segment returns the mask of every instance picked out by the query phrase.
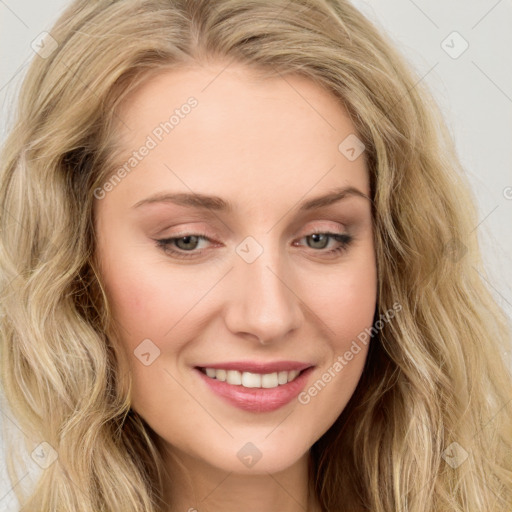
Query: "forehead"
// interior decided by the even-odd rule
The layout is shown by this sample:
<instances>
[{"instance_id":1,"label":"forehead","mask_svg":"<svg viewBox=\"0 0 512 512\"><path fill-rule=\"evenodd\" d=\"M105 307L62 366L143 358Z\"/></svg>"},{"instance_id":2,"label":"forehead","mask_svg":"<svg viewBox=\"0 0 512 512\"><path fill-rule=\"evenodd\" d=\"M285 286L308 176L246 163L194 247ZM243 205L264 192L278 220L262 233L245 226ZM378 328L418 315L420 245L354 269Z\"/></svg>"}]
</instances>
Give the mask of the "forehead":
<instances>
[{"instance_id":1,"label":"forehead","mask_svg":"<svg viewBox=\"0 0 512 512\"><path fill-rule=\"evenodd\" d=\"M333 94L310 79L299 75L286 75L262 78L251 69L239 66L211 66L168 70L152 77L125 98L118 113L122 122L117 126L115 135L120 142L123 152L117 163L126 164L132 155L144 146L150 147L143 158L139 158L122 184L124 191L135 202L144 193L149 194L165 190L235 195L250 196L252 190L264 195L269 201L283 199L288 194L296 198L341 186L354 186L369 194L364 152L355 160L349 160L340 148L344 140L355 135L355 128L341 102Z\"/></svg>"}]
</instances>

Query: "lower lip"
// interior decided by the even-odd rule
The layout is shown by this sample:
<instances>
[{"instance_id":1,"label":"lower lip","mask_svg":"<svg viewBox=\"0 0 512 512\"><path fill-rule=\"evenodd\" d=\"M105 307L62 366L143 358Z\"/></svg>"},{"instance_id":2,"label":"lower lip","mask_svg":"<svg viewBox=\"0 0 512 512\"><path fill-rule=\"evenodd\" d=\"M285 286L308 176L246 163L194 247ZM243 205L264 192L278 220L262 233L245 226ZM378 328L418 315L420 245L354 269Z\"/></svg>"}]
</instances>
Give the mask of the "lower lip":
<instances>
[{"instance_id":1,"label":"lower lip","mask_svg":"<svg viewBox=\"0 0 512 512\"><path fill-rule=\"evenodd\" d=\"M291 382L272 388L247 388L240 385L232 385L222 381L209 377L197 368L194 369L213 392L225 399L231 404L243 410L251 412L268 412L276 410L291 402L304 388L308 377L314 367L310 367L304 371Z\"/></svg>"}]
</instances>

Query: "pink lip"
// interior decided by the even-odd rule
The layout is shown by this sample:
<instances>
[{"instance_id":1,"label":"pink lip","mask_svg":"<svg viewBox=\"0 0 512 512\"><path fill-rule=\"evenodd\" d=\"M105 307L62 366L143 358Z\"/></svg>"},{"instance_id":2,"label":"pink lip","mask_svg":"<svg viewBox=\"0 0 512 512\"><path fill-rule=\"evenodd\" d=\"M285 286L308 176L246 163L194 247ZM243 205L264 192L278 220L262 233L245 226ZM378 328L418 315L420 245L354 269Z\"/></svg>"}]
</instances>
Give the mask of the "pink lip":
<instances>
[{"instance_id":1,"label":"pink lip","mask_svg":"<svg viewBox=\"0 0 512 512\"><path fill-rule=\"evenodd\" d=\"M233 385L209 377L198 368L194 369L200 377L211 390L225 400L240 409L251 412L268 412L276 410L291 402L304 388L309 375L313 370L313 366L307 365L308 367L297 377L292 382L273 388L246 388L240 385ZM268 372L266 369L264 373L273 373L273 371ZM222 369L228 369L223 364Z\"/></svg>"},{"instance_id":2,"label":"pink lip","mask_svg":"<svg viewBox=\"0 0 512 512\"><path fill-rule=\"evenodd\" d=\"M242 372L246 372L266 374L282 371L291 371L296 370L301 371L313 366L311 363L306 363L294 361L278 361L263 363L265 362L247 361L238 361L236 362L223 362L200 365L196 366L200 368L207 368L231 370L236 370Z\"/></svg>"}]
</instances>

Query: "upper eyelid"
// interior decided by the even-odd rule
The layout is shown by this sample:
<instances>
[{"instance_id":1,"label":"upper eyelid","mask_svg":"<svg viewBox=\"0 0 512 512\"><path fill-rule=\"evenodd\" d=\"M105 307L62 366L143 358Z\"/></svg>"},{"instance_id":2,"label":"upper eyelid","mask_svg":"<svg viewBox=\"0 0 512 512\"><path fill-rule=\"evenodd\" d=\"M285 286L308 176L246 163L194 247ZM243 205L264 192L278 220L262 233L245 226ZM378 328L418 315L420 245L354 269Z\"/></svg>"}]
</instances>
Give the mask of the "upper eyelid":
<instances>
[{"instance_id":1,"label":"upper eyelid","mask_svg":"<svg viewBox=\"0 0 512 512\"><path fill-rule=\"evenodd\" d=\"M325 220L320 220L305 222L310 227L301 229L299 232L304 233L301 237L316 233L334 232L334 234L349 234L349 227L352 223L345 223L338 221L323 219ZM211 239L216 237L220 237L220 229L212 229L214 235L206 235L205 233L208 229L190 227L187 229L182 229L175 234L172 234L168 236L159 236L160 239L166 239L177 238L189 235L201 235ZM230 228L230 233L233 234L233 232ZM288 233L291 229L285 231ZM331 225L324 225L328 223ZM269 229L267 233L271 230Z\"/></svg>"}]
</instances>

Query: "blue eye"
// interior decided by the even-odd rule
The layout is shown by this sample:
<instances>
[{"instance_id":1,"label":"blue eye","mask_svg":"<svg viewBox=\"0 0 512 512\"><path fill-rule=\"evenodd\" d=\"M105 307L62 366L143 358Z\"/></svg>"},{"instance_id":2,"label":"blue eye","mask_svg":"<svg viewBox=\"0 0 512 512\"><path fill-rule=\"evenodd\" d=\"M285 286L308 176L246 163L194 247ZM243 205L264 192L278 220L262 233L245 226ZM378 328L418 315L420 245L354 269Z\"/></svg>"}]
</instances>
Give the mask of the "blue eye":
<instances>
[{"instance_id":1,"label":"blue eye","mask_svg":"<svg viewBox=\"0 0 512 512\"><path fill-rule=\"evenodd\" d=\"M199 257L203 254L203 250L197 251L197 246L201 240L213 242L205 233L188 233L180 236L155 240L157 247L161 249L164 253L173 257L185 259L188 258ZM301 238L300 240L307 239L312 241L315 246L311 247L318 250L313 252L320 252L330 256L341 252L348 248L353 239L351 235L342 233L322 232L316 232ZM332 239L337 242L337 246L328 250L324 250Z\"/></svg>"}]
</instances>

